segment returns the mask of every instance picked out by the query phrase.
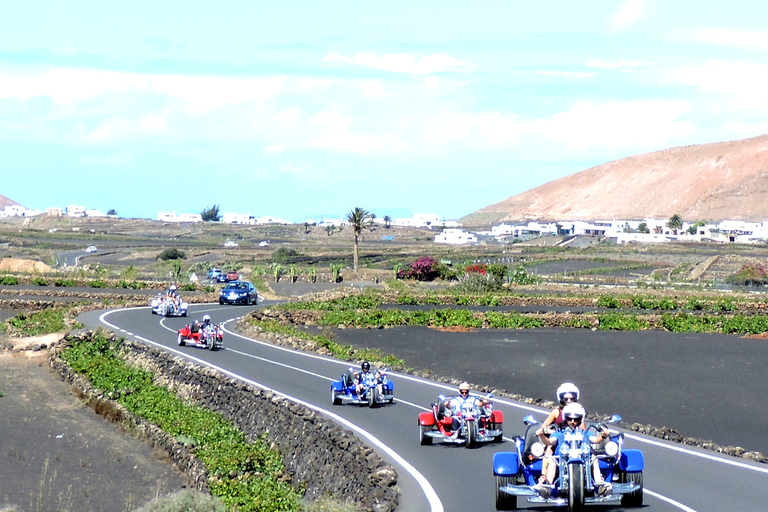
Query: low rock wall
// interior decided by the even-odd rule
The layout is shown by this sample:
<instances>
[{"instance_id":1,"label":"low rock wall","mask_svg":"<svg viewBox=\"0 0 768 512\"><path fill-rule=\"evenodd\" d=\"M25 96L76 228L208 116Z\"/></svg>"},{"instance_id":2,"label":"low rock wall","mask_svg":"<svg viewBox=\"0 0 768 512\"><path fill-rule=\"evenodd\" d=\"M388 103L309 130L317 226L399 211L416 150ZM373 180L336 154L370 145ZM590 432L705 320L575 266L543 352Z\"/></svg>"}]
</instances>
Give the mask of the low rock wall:
<instances>
[{"instance_id":1,"label":"low rock wall","mask_svg":"<svg viewBox=\"0 0 768 512\"><path fill-rule=\"evenodd\" d=\"M393 467L387 464L370 448L366 446L349 431L342 428L313 410L271 392L231 378L216 370L200 366L156 348L126 340L126 358L129 363L154 373L156 383L172 388L180 398L219 413L232 422L252 440L265 434L281 453L286 472L283 478L295 486L304 488L306 498L310 500L330 495L342 500L353 500L361 509L382 512L395 511L398 502L397 475ZM134 426L146 434L152 443L165 449L182 470L188 473L197 488L206 490L207 475L201 465L183 444L116 405L116 421ZM64 379L75 386L94 408L105 408L103 403L109 401L69 368L62 360L52 355L51 364ZM72 337L90 337L92 333L86 332Z\"/></svg>"}]
</instances>

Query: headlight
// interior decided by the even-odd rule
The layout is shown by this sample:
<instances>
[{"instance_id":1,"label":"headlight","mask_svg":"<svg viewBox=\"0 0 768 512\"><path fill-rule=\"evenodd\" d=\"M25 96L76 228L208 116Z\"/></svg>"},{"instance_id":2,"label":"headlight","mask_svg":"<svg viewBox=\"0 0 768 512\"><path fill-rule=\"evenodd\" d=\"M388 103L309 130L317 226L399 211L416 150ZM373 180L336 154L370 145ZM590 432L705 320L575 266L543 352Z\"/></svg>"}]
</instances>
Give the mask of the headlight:
<instances>
[{"instance_id":1,"label":"headlight","mask_svg":"<svg viewBox=\"0 0 768 512\"><path fill-rule=\"evenodd\" d=\"M614 457L618 454L619 448L617 443L613 441L609 441L605 446L604 448L606 455L611 456L609 457Z\"/></svg>"},{"instance_id":2,"label":"headlight","mask_svg":"<svg viewBox=\"0 0 768 512\"><path fill-rule=\"evenodd\" d=\"M545 449L544 445L540 442L536 442L531 445L531 454L536 457L540 457L543 456Z\"/></svg>"}]
</instances>

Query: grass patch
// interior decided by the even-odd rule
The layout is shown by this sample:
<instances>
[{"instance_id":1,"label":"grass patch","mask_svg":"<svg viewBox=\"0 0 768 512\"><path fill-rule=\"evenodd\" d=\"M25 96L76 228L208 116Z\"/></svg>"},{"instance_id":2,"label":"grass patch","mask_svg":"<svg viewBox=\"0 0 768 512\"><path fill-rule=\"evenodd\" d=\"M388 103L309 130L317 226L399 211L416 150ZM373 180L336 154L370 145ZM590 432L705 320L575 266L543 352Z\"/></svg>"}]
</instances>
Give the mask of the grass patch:
<instances>
[{"instance_id":1,"label":"grass patch","mask_svg":"<svg viewBox=\"0 0 768 512\"><path fill-rule=\"evenodd\" d=\"M20 332L23 336L33 336L37 335L63 331L69 328L66 322L70 309L66 307L47 308L33 313L22 313L8 320L9 324ZM82 327L78 322L75 327Z\"/></svg>"},{"instance_id":2,"label":"grass patch","mask_svg":"<svg viewBox=\"0 0 768 512\"><path fill-rule=\"evenodd\" d=\"M93 385L137 415L146 419L175 437L183 436L195 440L193 452L205 465L210 475L209 488L212 494L219 497L229 510L244 512L276 512L300 510L300 495L288 484L278 480L283 468L279 451L270 449L264 436L251 444L243 433L218 414L183 402L166 388L153 384L153 374L126 364L120 357L122 340L110 341L101 333L96 333L92 339L76 342L62 351L61 356L75 371L87 377Z\"/></svg>"}]
</instances>

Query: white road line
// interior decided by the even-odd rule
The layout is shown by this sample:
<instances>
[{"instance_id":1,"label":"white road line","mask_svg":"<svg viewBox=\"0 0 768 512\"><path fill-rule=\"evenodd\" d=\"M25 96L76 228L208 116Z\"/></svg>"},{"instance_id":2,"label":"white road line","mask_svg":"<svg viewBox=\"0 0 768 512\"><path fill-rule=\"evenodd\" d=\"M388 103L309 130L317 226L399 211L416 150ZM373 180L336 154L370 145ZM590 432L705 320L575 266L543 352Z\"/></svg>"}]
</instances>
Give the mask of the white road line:
<instances>
[{"instance_id":1,"label":"white road line","mask_svg":"<svg viewBox=\"0 0 768 512\"><path fill-rule=\"evenodd\" d=\"M395 451L372 434L335 413L273 389L269 387L246 378L235 373L186 353L139 336L134 336L135 338L198 363L218 370L227 375L260 388L271 391L280 396L291 401L305 406L333 419L353 430L386 453L414 478L421 488L430 505L430 511L435 512L443 512L444 508L437 494L427 479L413 466ZM101 322L115 329L121 330L105 319L111 313L133 309L134 308L122 308L103 313L99 318Z\"/></svg>"},{"instance_id":2,"label":"white road line","mask_svg":"<svg viewBox=\"0 0 768 512\"><path fill-rule=\"evenodd\" d=\"M644 488L644 493L659 499L668 503L686 512L697 512L696 510L689 507L672 499L654 492Z\"/></svg>"}]
</instances>

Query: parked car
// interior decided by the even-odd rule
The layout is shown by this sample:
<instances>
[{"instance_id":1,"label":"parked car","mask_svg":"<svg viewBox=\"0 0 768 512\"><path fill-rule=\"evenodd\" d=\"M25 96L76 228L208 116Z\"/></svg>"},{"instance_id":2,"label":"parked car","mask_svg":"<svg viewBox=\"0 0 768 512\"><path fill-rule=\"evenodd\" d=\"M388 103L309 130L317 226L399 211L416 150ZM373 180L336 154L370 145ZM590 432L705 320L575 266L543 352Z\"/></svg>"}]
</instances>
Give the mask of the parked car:
<instances>
[{"instance_id":1,"label":"parked car","mask_svg":"<svg viewBox=\"0 0 768 512\"><path fill-rule=\"evenodd\" d=\"M239 276L240 277L236 271L229 271L226 275L226 282L236 281L239 280Z\"/></svg>"},{"instance_id":2,"label":"parked car","mask_svg":"<svg viewBox=\"0 0 768 512\"><path fill-rule=\"evenodd\" d=\"M219 299L219 304L238 304L253 305L257 304L258 293L254 285L251 282L238 280L229 282L220 292Z\"/></svg>"},{"instance_id":3,"label":"parked car","mask_svg":"<svg viewBox=\"0 0 768 512\"><path fill-rule=\"evenodd\" d=\"M209 279L216 280L222 273L221 269L214 267L210 269L209 269L207 273L208 280Z\"/></svg>"},{"instance_id":4,"label":"parked car","mask_svg":"<svg viewBox=\"0 0 768 512\"><path fill-rule=\"evenodd\" d=\"M224 247L238 247L239 245L237 242L233 241L228 241L224 243Z\"/></svg>"},{"instance_id":5,"label":"parked car","mask_svg":"<svg viewBox=\"0 0 768 512\"><path fill-rule=\"evenodd\" d=\"M259 247L266 247L270 245L270 243L268 241L264 240L258 243Z\"/></svg>"},{"instance_id":6,"label":"parked car","mask_svg":"<svg viewBox=\"0 0 768 512\"><path fill-rule=\"evenodd\" d=\"M97 251L97 247L92 245L90 246L88 246L85 250L86 253L92 253Z\"/></svg>"}]
</instances>

